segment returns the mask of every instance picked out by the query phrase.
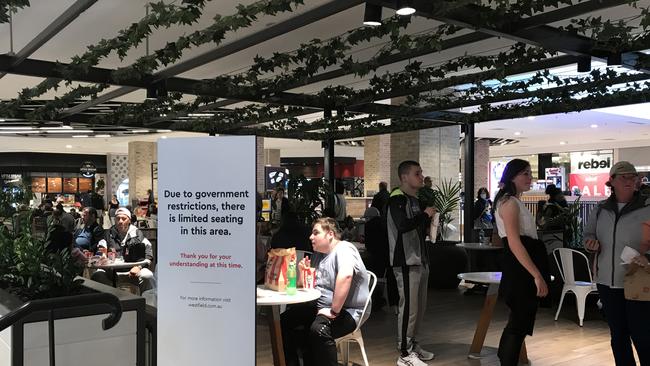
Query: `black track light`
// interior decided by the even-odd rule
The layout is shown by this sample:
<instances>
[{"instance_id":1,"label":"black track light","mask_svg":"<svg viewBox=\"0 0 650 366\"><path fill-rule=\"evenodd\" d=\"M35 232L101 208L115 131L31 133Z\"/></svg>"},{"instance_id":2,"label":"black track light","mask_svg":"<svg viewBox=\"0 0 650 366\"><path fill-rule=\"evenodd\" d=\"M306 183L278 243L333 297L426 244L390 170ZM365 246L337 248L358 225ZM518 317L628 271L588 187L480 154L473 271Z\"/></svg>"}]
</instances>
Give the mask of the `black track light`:
<instances>
[{"instance_id":1,"label":"black track light","mask_svg":"<svg viewBox=\"0 0 650 366\"><path fill-rule=\"evenodd\" d=\"M583 73L592 71L591 70L591 57L587 56L585 57L579 57L577 63L577 71Z\"/></svg>"},{"instance_id":2,"label":"black track light","mask_svg":"<svg viewBox=\"0 0 650 366\"><path fill-rule=\"evenodd\" d=\"M363 24L369 26L377 26L381 25L382 11L382 7L378 5L374 5L366 2L365 7L364 19Z\"/></svg>"}]
</instances>

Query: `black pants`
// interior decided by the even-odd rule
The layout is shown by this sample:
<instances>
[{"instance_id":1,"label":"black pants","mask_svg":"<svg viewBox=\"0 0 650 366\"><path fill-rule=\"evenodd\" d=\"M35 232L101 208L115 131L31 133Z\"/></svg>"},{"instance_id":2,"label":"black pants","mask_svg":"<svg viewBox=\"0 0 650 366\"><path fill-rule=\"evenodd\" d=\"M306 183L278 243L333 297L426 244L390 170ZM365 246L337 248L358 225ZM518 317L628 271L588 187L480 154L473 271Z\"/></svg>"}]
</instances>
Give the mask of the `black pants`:
<instances>
[{"instance_id":1,"label":"black pants","mask_svg":"<svg viewBox=\"0 0 650 366\"><path fill-rule=\"evenodd\" d=\"M615 360L617 366L632 366L636 365L632 348L632 342L633 342L639 358L639 362L641 366L646 366L650 365L650 302L626 300L624 296L624 289L610 288L609 286L597 285L603 308L610 329L611 337L611 346Z\"/></svg>"},{"instance_id":2,"label":"black pants","mask_svg":"<svg viewBox=\"0 0 650 366\"><path fill-rule=\"evenodd\" d=\"M313 302L304 304L294 305L288 308L281 316L281 322L284 346L284 352L287 366L299 366L297 350L301 351L304 365L325 366L338 366L335 339L353 332L356 327L356 322L347 311L342 310L337 318L331 320L321 315L317 316L317 308Z\"/></svg>"}]
</instances>

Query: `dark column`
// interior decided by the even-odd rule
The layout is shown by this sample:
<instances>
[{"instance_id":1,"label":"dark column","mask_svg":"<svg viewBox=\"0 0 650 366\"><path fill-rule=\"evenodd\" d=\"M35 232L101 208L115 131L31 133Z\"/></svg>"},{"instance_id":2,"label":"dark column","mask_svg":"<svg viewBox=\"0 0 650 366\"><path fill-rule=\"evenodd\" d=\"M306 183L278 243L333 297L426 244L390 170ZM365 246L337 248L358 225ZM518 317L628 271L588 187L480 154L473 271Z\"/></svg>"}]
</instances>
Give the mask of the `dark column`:
<instances>
[{"instance_id":1,"label":"dark column","mask_svg":"<svg viewBox=\"0 0 650 366\"><path fill-rule=\"evenodd\" d=\"M474 164L475 156L474 139L475 141L474 125L470 123L465 125L464 154L465 159L463 192L465 192L464 217L463 242L474 242L473 227L473 211L474 183Z\"/></svg>"},{"instance_id":2,"label":"dark column","mask_svg":"<svg viewBox=\"0 0 650 366\"><path fill-rule=\"evenodd\" d=\"M334 161L334 157L335 153L334 148L334 139L330 138L321 142L324 150L324 178L331 188L332 192L334 192L335 186ZM327 109L324 112L324 118L332 118L332 111ZM329 198L328 207L333 208L334 204L334 200L333 196Z\"/></svg>"},{"instance_id":3,"label":"dark column","mask_svg":"<svg viewBox=\"0 0 650 366\"><path fill-rule=\"evenodd\" d=\"M552 166L552 155L553 154L550 153L546 154L538 154L538 179L545 179L545 169L547 168L551 168Z\"/></svg>"}]
</instances>

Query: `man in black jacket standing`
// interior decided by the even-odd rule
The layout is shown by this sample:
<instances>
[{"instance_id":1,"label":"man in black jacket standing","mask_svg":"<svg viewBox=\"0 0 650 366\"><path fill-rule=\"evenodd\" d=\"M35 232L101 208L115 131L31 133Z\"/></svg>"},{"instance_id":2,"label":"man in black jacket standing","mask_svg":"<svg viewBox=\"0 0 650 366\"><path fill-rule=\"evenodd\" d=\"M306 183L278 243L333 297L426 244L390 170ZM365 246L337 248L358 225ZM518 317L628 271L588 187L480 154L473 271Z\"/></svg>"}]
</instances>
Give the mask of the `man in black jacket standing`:
<instances>
[{"instance_id":1,"label":"man in black jacket standing","mask_svg":"<svg viewBox=\"0 0 650 366\"><path fill-rule=\"evenodd\" d=\"M398 292L400 296L398 316L398 344L401 354L397 361L397 366L421 366L426 365L425 361L432 360L436 355L421 348L416 339L426 308L429 267L428 252L425 246L425 230L436 211L434 207L428 207L422 210L416 193L424 185L424 179L420 165L414 161L403 161L398 168L398 175L400 179L400 187L392 192L388 201L387 222L390 262L397 281Z\"/></svg>"}]
</instances>

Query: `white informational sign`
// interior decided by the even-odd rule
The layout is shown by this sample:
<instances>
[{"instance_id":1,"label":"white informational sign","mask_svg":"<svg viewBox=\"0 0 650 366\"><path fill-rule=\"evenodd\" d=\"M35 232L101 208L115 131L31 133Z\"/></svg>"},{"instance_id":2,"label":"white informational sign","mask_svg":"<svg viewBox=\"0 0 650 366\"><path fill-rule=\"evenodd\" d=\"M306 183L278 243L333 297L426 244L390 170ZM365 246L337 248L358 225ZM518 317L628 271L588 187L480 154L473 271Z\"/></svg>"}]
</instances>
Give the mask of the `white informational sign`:
<instances>
[{"instance_id":1,"label":"white informational sign","mask_svg":"<svg viewBox=\"0 0 650 366\"><path fill-rule=\"evenodd\" d=\"M558 188L563 191L567 189L565 188L566 182L566 175L564 167L552 167L550 168L545 168L545 180L550 181Z\"/></svg>"},{"instance_id":2,"label":"white informational sign","mask_svg":"<svg viewBox=\"0 0 650 366\"><path fill-rule=\"evenodd\" d=\"M238 365L255 365L255 245L256 147L255 136L241 137L219 137L160 139L158 145L158 182L159 214L157 271L158 275L158 331L157 358L159 366Z\"/></svg>"}]
</instances>

